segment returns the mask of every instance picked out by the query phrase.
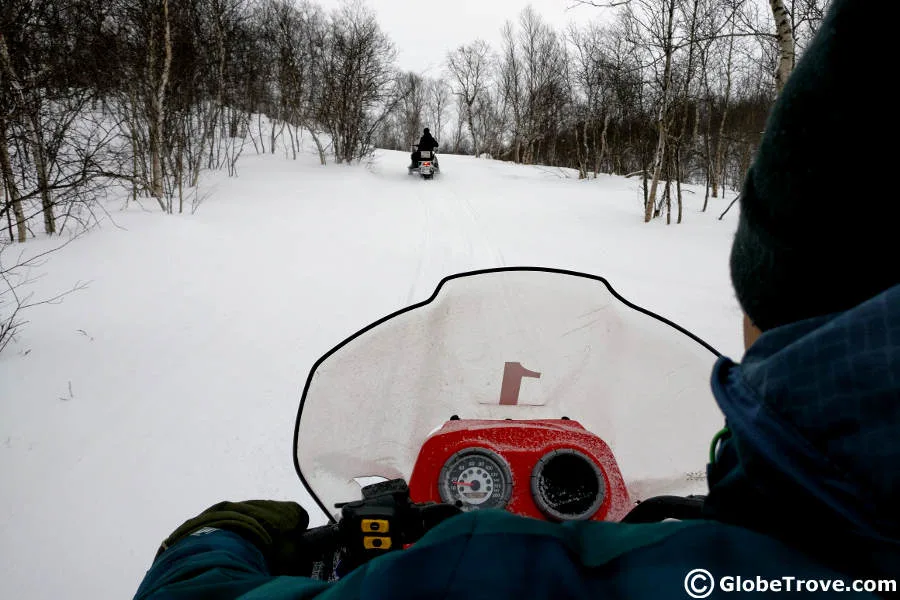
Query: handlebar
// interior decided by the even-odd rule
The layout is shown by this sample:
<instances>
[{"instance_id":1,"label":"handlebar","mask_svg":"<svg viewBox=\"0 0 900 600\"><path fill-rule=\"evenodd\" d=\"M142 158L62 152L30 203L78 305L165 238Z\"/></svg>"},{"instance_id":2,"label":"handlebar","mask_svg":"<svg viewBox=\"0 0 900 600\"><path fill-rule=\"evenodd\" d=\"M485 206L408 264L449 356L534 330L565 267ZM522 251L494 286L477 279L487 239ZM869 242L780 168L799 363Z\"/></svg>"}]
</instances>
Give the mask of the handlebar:
<instances>
[{"instance_id":1,"label":"handlebar","mask_svg":"<svg viewBox=\"0 0 900 600\"><path fill-rule=\"evenodd\" d=\"M335 550L340 536L340 524L336 523L318 527L307 530L303 535L304 546L309 549L311 555L319 556Z\"/></svg>"},{"instance_id":2,"label":"handlebar","mask_svg":"<svg viewBox=\"0 0 900 600\"><path fill-rule=\"evenodd\" d=\"M334 561L336 568L319 568L320 573L335 570L340 577L372 559L392 551L399 550L415 542L431 529L445 520L462 512L458 507L446 504L428 503L414 503L410 500L408 486L401 478L371 485L362 489L363 500L341 504L341 518L339 522L310 529L303 534L303 542L308 555L321 564L328 565Z\"/></svg>"},{"instance_id":3,"label":"handlebar","mask_svg":"<svg viewBox=\"0 0 900 600\"><path fill-rule=\"evenodd\" d=\"M411 502L407 483L400 478L362 487L363 499L336 506L342 510L340 522L309 529L302 535L303 544L314 565L313 572L324 578L341 577L361 565L381 555L401 549L416 542L429 531L446 520L462 512L457 506L450 504ZM650 498L638 504L622 521L628 523L650 523L672 518L682 520L701 518L705 495L683 497L665 496Z\"/></svg>"},{"instance_id":4,"label":"handlebar","mask_svg":"<svg viewBox=\"0 0 900 600\"><path fill-rule=\"evenodd\" d=\"M621 521L625 523L649 523L658 522L668 519L685 520L698 519L702 518L705 495L694 495L686 497L672 496L659 496L646 499L633 508Z\"/></svg>"}]
</instances>

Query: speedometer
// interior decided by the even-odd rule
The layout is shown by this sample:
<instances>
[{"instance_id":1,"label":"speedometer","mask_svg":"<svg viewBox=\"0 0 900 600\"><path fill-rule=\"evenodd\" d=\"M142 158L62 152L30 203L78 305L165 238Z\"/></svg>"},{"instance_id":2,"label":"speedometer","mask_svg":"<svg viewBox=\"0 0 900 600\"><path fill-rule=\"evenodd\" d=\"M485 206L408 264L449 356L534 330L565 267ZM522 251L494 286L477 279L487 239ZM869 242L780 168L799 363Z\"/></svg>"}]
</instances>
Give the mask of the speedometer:
<instances>
[{"instance_id":1,"label":"speedometer","mask_svg":"<svg viewBox=\"0 0 900 600\"><path fill-rule=\"evenodd\" d=\"M504 508L510 499L512 488L512 479L510 469L505 460L494 452L485 448L473 447L458 451L446 461L439 475L439 492L444 503L455 505L465 512L479 509L496 508Z\"/></svg>"}]
</instances>

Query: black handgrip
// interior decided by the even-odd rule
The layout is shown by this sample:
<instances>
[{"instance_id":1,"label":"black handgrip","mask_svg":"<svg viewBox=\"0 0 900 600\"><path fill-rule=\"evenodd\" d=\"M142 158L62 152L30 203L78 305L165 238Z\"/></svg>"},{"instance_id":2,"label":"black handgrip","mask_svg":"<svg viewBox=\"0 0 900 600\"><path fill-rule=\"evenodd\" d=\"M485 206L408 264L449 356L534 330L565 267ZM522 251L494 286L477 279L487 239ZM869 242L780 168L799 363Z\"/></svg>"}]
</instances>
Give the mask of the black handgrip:
<instances>
[{"instance_id":1,"label":"black handgrip","mask_svg":"<svg viewBox=\"0 0 900 600\"><path fill-rule=\"evenodd\" d=\"M303 541L310 554L314 556L318 556L332 553L341 548L343 543L341 532L339 524L329 524L327 525L318 527L307 530L303 535Z\"/></svg>"},{"instance_id":2,"label":"black handgrip","mask_svg":"<svg viewBox=\"0 0 900 600\"><path fill-rule=\"evenodd\" d=\"M422 504L418 506L418 511L421 518L422 525L422 529L418 537L420 537L444 521L463 512L455 505L445 504Z\"/></svg>"},{"instance_id":3,"label":"black handgrip","mask_svg":"<svg viewBox=\"0 0 900 600\"><path fill-rule=\"evenodd\" d=\"M622 523L648 523L659 522L667 519L688 520L701 518L705 497L699 495L686 497L674 496L660 496L647 499L636 506L622 519Z\"/></svg>"}]
</instances>

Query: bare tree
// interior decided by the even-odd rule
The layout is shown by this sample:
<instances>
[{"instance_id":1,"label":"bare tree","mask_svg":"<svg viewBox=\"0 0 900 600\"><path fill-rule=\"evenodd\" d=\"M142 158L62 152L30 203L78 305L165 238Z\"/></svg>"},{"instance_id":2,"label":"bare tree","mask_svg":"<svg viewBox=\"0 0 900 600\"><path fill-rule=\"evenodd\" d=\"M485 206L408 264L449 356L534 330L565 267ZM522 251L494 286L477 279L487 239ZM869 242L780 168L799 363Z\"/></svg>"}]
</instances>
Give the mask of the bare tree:
<instances>
[{"instance_id":1,"label":"bare tree","mask_svg":"<svg viewBox=\"0 0 900 600\"><path fill-rule=\"evenodd\" d=\"M401 100L400 105L402 116L401 126L402 136L407 145L413 143L419 136L423 128L423 123L427 93L427 84L422 76L412 72L406 72L402 77L400 85Z\"/></svg>"},{"instance_id":2,"label":"bare tree","mask_svg":"<svg viewBox=\"0 0 900 600\"><path fill-rule=\"evenodd\" d=\"M507 124L504 114L500 109L499 92L488 86L477 98L473 112L475 126L478 132L477 137L480 141L482 153L486 153L492 158L499 155L502 151L503 145L503 134Z\"/></svg>"},{"instance_id":3,"label":"bare tree","mask_svg":"<svg viewBox=\"0 0 900 600\"><path fill-rule=\"evenodd\" d=\"M713 198L718 197L718 188L724 168L724 154L726 127L729 105L731 100L733 77L733 61L735 41L734 35L729 35L726 40L727 50L724 59L724 68L722 73L724 80L724 90L722 94L721 111L721 117L717 134L716 145L709 171L709 181L711 185L711 193ZM730 20L730 32L733 34L735 27L734 14L732 13Z\"/></svg>"},{"instance_id":4,"label":"bare tree","mask_svg":"<svg viewBox=\"0 0 900 600\"><path fill-rule=\"evenodd\" d=\"M568 99L565 77L565 65L567 61L563 47L557 35L539 16L530 5L520 15L519 49L522 71L522 92L524 96L522 111L522 121L524 148L523 162L529 163L548 159L555 149L562 110Z\"/></svg>"},{"instance_id":5,"label":"bare tree","mask_svg":"<svg viewBox=\"0 0 900 600\"><path fill-rule=\"evenodd\" d=\"M258 34L262 41L263 48L258 59L265 64L265 81L263 85L268 88L273 106L270 115L272 119L270 141L270 151L274 153L278 131L283 131L285 127L277 125L279 120L289 131L301 126L309 132L314 142L322 165L327 164L326 143L323 139L324 125L319 121L320 106L323 101L323 87L326 75L324 66L328 28L324 14L317 6L306 2L296 3L289 0L269 0L260 6L258 16ZM292 143L293 154L296 158L296 145Z\"/></svg>"},{"instance_id":6,"label":"bare tree","mask_svg":"<svg viewBox=\"0 0 900 600\"><path fill-rule=\"evenodd\" d=\"M11 244L0 243L0 354L14 340L16 336L27 323L24 319L24 313L35 306L58 303L66 296L87 287L86 283L79 282L69 289L51 297L35 299L33 292L27 291L28 286L37 278L31 275L33 269L43 266L50 255L62 249L78 237L77 235L55 248L24 259L21 252L13 259L6 259L10 254Z\"/></svg>"},{"instance_id":7,"label":"bare tree","mask_svg":"<svg viewBox=\"0 0 900 600\"><path fill-rule=\"evenodd\" d=\"M456 94L456 104L455 109L456 119L453 128L453 152L459 154L467 151L465 147L464 133L466 120L467 108L462 96Z\"/></svg>"},{"instance_id":8,"label":"bare tree","mask_svg":"<svg viewBox=\"0 0 900 600\"><path fill-rule=\"evenodd\" d=\"M9 0L0 11L0 149L0 168L6 200L0 208L0 216L6 214L11 236L24 242L33 217L41 217L44 233L61 233L70 217L78 219L82 208L90 212L98 190L115 182L118 175L116 165L115 123L110 123L103 113L94 109L107 85L100 55L105 48L104 31L98 31L90 19L85 19L81 27L73 27L95 0L60 0L56 2L28 0Z\"/></svg>"},{"instance_id":9,"label":"bare tree","mask_svg":"<svg viewBox=\"0 0 900 600\"><path fill-rule=\"evenodd\" d=\"M477 40L471 44L462 46L448 55L448 68L455 82L454 93L459 97L464 108L473 146L473 153L478 157L480 147L476 132L474 105L487 86L489 62L489 45L482 40Z\"/></svg>"},{"instance_id":10,"label":"bare tree","mask_svg":"<svg viewBox=\"0 0 900 600\"><path fill-rule=\"evenodd\" d=\"M503 42L502 55L499 62L498 71L498 76L503 108L507 115L507 120L511 126L511 135L512 159L517 163L522 161L522 145L524 125L523 108L524 97L523 90L523 77L521 61L517 49L517 43L513 23L507 20L502 31Z\"/></svg>"},{"instance_id":11,"label":"bare tree","mask_svg":"<svg viewBox=\"0 0 900 600\"><path fill-rule=\"evenodd\" d=\"M656 123L658 137L653 162L651 183L644 209L644 221L648 222L653 218L658 186L666 156L666 143L668 138L669 108L671 96L673 57L676 48L675 35L676 0L663 0L655 3L651 0L642 0L641 4L646 12L646 22L638 14L629 10L634 29L646 31L650 38L650 45L661 51L662 71L659 83L660 87L660 98L658 103Z\"/></svg>"},{"instance_id":12,"label":"bare tree","mask_svg":"<svg viewBox=\"0 0 900 600\"><path fill-rule=\"evenodd\" d=\"M360 159L371 151L373 137L401 99L392 68L395 52L392 43L381 30L373 14L360 4L348 4L332 17L326 41L323 61L324 89L317 117L331 136L336 162L350 162Z\"/></svg>"},{"instance_id":13,"label":"bare tree","mask_svg":"<svg viewBox=\"0 0 900 600\"><path fill-rule=\"evenodd\" d=\"M169 0L160 0L159 4L153 7L151 22L159 23L160 35L151 34L148 39L148 72L151 89L149 110L151 171L151 193L165 210L167 209L163 201L163 180L162 165L165 152L164 135L164 128L166 105L166 94L172 60L171 24L169 16Z\"/></svg>"},{"instance_id":14,"label":"bare tree","mask_svg":"<svg viewBox=\"0 0 900 600\"><path fill-rule=\"evenodd\" d=\"M450 88L445 79L439 77L428 81L427 88L426 113L434 136L440 143L443 138L445 121L450 99Z\"/></svg>"}]
</instances>

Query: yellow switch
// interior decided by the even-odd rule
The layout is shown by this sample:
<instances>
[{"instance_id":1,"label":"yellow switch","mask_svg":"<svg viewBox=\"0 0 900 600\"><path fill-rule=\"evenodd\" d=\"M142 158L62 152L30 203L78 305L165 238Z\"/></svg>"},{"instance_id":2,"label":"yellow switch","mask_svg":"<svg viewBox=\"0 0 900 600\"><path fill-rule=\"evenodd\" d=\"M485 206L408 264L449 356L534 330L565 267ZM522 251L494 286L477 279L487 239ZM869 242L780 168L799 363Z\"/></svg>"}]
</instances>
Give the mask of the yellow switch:
<instances>
[{"instance_id":1,"label":"yellow switch","mask_svg":"<svg viewBox=\"0 0 900 600\"><path fill-rule=\"evenodd\" d=\"M385 533L389 532L389 521L382 519L363 519L361 525L361 531L367 533Z\"/></svg>"},{"instance_id":2,"label":"yellow switch","mask_svg":"<svg viewBox=\"0 0 900 600\"><path fill-rule=\"evenodd\" d=\"M387 550L391 548L391 537L365 536L363 539L365 549Z\"/></svg>"}]
</instances>

